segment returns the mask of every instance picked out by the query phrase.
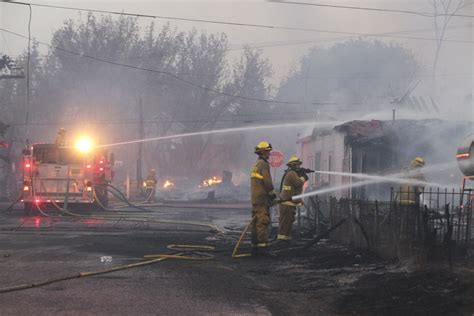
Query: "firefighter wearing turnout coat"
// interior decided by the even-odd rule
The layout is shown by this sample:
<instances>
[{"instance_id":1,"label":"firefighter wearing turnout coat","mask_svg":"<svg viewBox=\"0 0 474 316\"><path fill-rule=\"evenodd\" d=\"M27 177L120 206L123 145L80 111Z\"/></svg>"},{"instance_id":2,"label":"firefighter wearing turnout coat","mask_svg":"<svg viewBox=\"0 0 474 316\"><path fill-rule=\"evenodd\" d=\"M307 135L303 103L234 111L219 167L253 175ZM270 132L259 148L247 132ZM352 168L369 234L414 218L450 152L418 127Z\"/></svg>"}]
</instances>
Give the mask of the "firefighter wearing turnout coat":
<instances>
[{"instance_id":1,"label":"firefighter wearing turnout coat","mask_svg":"<svg viewBox=\"0 0 474 316\"><path fill-rule=\"evenodd\" d=\"M299 206L303 205L301 200L292 201L292 197L302 193L304 183L309 179L304 169L301 168L302 162L297 156L291 156L287 164L288 168L284 173L281 183L280 198L283 202L279 205L279 223L277 240L282 241L286 241L290 240L290 237L293 223L295 219L296 209Z\"/></svg>"},{"instance_id":2,"label":"firefighter wearing turnout coat","mask_svg":"<svg viewBox=\"0 0 474 316\"><path fill-rule=\"evenodd\" d=\"M66 132L65 128L60 128L55 139L55 142L56 146L66 146Z\"/></svg>"},{"instance_id":3,"label":"firefighter wearing turnout coat","mask_svg":"<svg viewBox=\"0 0 474 316\"><path fill-rule=\"evenodd\" d=\"M424 189L422 185L408 182L401 185L400 188L399 197L400 205L407 206L413 209L418 209L420 206L420 197ZM417 157L410 162L409 169L405 171L404 179L405 178L412 181L426 182L425 178L420 169L425 166L425 162L423 158Z\"/></svg>"},{"instance_id":4,"label":"firefighter wearing turnout coat","mask_svg":"<svg viewBox=\"0 0 474 316\"><path fill-rule=\"evenodd\" d=\"M251 192L252 214L253 219L251 227L252 239L252 246L255 253L262 252L268 245L268 232L267 228L270 223L270 215L269 210L273 201L277 196L273 184L270 172L270 166L268 160L272 147L270 143L262 141L255 148L255 152L259 157L253 166L250 173L251 181Z\"/></svg>"},{"instance_id":5,"label":"firefighter wearing turnout coat","mask_svg":"<svg viewBox=\"0 0 474 316\"><path fill-rule=\"evenodd\" d=\"M157 183L156 175L156 171L155 169L151 169L148 174L143 184L144 186L145 192L146 202L151 202L151 203L155 202L156 185Z\"/></svg>"}]
</instances>

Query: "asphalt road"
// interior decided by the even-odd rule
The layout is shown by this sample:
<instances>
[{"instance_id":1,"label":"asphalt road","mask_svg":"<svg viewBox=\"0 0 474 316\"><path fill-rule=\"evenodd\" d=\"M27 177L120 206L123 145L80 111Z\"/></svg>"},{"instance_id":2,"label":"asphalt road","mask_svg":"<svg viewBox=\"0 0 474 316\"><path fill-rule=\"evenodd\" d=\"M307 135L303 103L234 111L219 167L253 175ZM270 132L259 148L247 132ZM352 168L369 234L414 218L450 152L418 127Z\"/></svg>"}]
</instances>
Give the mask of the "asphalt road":
<instances>
[{"instance_id":1,"label":"asphalt road","mask_svg":"<svg viewBox=\"0 0 474 316\"><path fill-rule=\"evenodd\" d=\"M24 290L0 294L1 315L95 315L100 314L131 315L322 315L345 314L381 314L380 303L356 308L351 301L354 293L358 293L357 282L370 278L361 285L367 288L380 286L378 278L394 272L394 268L372 254L344 247L325 241L305 252L291 251L273 257L232 259L230 254L239 232L249 219L249 210L156 208L154 212L146 213L128 209L122 210L124 218L143 216L171 220L197 221L214 225L225 231L225 235L217 235L205 227L147 222L131 222L115 219L56 217L24 217L22 211L0 212L0 287L5 288L21 284L29 284L89 271L97 271L142 261L145 254L174 253L166 247L171 244L194 244L216 246L214 261L188 261L171 259L146 266L89 277L78 278ZM414 306L432 314L442 314L474 310L472 303L472 283L450 284L453 289L449 295L457 292L457 300L436 309L436 296L430 306ZM300 245L306 241L301 240L289 245L274 245L273 250L280 250ZM112 256L112 263L101 262L101 256ZM449 302L449 297L439 297L444 303ZM402 308L397 311L405 315L408 310ZM438 287L447 288L442 279ZM406 273L396 272L406 279ZM245 242L243 251L249 246Z\"/></svg>"}]
</instances>

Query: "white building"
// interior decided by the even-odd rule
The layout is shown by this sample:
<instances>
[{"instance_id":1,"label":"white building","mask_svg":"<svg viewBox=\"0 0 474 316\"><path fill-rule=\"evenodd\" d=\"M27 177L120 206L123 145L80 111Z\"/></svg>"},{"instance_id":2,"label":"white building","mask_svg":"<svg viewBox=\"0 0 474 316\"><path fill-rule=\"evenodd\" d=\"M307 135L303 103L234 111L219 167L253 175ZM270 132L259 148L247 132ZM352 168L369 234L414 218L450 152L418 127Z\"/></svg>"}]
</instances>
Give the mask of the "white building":
<instances>
[{"instance_id":1,"label":"white building","mask_svg":"<svg viewBox=\"0 0 474 316\"><path fill-rule=\"evenodd\" d=\"M432 179L442 183L459 185L462 177L456 165L456 149L462 142L464 137L473 132L473 125L469 122L455 122L436 120L406 120L384 121L373 120L371 121L352 121L327 129L314 128L312 134L297 140L301 147L301 156L306 167L317 170L324 171L371 174L382 175L386 174L397 173L408 166L411 159L420 156L425 159L427 166L439 163L453 162L450 168L428 175L427 179ZM329 187L342 187L329 195L339 197L347 197L363 199L388 199L390 195L390 187L397 187L396 183L381 183L349 188L350 185L362 179L345 176L315 173L310 176L310 189L317 189Z\"/></svg>"}]
</instances>

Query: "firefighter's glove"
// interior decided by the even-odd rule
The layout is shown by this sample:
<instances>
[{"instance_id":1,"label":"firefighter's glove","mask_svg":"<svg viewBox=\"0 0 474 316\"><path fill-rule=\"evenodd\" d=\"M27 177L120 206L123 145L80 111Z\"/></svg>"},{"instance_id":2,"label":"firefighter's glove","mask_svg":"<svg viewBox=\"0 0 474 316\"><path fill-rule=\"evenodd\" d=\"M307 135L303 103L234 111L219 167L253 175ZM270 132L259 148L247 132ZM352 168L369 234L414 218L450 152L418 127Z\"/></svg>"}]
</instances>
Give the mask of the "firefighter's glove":
<instances>
[{"instance_id":1,"label":"firefighter's glove","mask_svg":"<svg viewBox=\"0 0 474 316\"><path fill-rule=\"evenodd\" d=\"M305 168L300 168L300 170L301 170L306 174L310 173L314 173L316 171L311 169Z\"/></svg>"},{"instance_id":2,"label":"firefighter's glove","mask_svg":"<svg viewBox=\"0 0 474 316\"><path fill-rule=\"evenodd\" d=\"M273 190L269 192L269 197L270 201L274 201L277 197L277 194L275 190Z\"/></svg>"},{"instance_id":3,"label":"firefighter's glove","mask_svg":"<svg viewBox=\"0 0 474 316\"><path fill-rule=\"evenodd\" d=\"M278 199L278 198L274 200L270 203L270 206L272 206L283 203L284 202L288 201L290 200L286 200Z\"/></svg>"},{"instance_id":4,"label":"firefighter's glove","mask_svg":"<svg viewBox=\"0 0 474 316\"><path fill-rule=\"evenodd\" d=\"M306 170L310 170L308 169L302 168L297 171L299 172L297 172L299 177L303 177L306 182L309 179L307 174Z\"/></svg>"}]
</instances>

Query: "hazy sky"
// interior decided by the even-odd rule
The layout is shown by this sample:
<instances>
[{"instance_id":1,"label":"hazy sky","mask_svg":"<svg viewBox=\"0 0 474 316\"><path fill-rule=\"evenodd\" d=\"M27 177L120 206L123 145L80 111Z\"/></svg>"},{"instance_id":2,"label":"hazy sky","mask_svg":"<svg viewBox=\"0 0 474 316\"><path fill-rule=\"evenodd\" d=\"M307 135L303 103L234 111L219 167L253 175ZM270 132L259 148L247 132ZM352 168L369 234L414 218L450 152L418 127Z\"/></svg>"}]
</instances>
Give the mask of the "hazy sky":
<instances>
[{"instance_id":1,"label":"hazy sky","mask_svg":"<svg viewBox=\"0 0 474 316\"><path fill-rule=\"evenodd\" d=\"M236 26L145 18L139 19L144 26L154 20L158 27L168 21L181 30L196 29L209 32L225 32L228 36L231 48L240 48L242 44L264 43L272 46L263 48L264 55L270 59L275 75L275 82L282 78L307 50L312 45L329 46L352 35L336 34L330 32L376 33L408 31L396 36L435 38L433 18L410 14L341 9L275 3L258 0L170 1L118 1L110 0L92 1L38 1L37 3L79 7L81 8L119 11L185 18L217 20L222 21L323 30L331 32L290 31L286 30ZM451 43L445 42L441 52L438 73L448 75L443 77L452 83L457 82L464 76L464 82L469 82L472 88L473 60L473 43ZM53 31L59 27L65 19L79 17L77 11L38 7L32 6L32 36L42 41L49 42ZM389 0L367 1L341 1L311 1L317 3L384 8L422 12L434 12L430 0L393 1ZM28 7L15 4L0 3L0 27L27 35ZM398 43L412 50L424 67L425 73L430 73L435 52L435 42L431 41L390 38L379 38L386 42ZM474 18L453 17L445 38L470 41L474 41L473 28ZM25 40L0 31L0 51L14 56L26 48ZM474 15L473 4L459 13ZM294 41L315 41L309 44L298 44ZM234 50L230 56L235 57L239 50Z\"/></svg>"}]
</instances>

